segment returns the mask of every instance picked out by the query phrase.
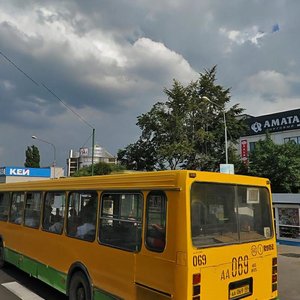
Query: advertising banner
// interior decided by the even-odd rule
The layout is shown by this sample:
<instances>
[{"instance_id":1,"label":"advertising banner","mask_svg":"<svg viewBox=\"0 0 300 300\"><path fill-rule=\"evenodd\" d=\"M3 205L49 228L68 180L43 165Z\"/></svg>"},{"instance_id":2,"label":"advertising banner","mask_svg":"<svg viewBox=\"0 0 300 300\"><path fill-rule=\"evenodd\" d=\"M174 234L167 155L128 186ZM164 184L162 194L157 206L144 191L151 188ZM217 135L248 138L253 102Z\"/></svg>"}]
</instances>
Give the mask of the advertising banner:
<instances>
[{"instance_id":1,"label":"advertising banner","mask_svg":"<svg viewBox=\"0 0 300 300\"><path fill-rule=\"evenodd\" d=\"M277 132L291 130L300 129L300 109L295 109L297 110L292 110L273 114L256 117L252 117L244 119L248 126L248 131L247 135L254 135L263 134L267 132Z\"/></svg>"},{"instance_id":2,"label":"advertising banner","mask_svg":"<svg viewBox=\"0 0 300 300\"><path fill-rule=\"evenodd\" d=\"M248 143L246 139L242 139L244 140L241 140L241 157L243 162L246 163L248 162Z\"/></svg>"},{"instance_id":3,"label":"advertising banner","mask_svg":"<svg viewBox=\"0 0 300 300\"><path fill-rule=\"evenodd\" d=\"M0 169L5 169L4 170L4 173L3 170L0 171L0 175L10 176L14 176L33 177L49 177L50 179L51 172L50 168L31 168L13 167L5 167Z\"/></svg>"}]
</instances>

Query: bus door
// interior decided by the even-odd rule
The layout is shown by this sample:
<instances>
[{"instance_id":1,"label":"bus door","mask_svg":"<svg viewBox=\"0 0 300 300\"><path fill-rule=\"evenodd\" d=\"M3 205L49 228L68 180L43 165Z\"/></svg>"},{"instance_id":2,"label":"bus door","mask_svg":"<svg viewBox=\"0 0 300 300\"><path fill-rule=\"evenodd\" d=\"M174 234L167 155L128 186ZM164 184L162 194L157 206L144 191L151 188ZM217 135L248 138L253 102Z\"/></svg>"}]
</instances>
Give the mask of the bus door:
<instances>
[{"instance_id":1,"label":"bus door","mask_svg":"<svg viewBox=\"0 0 300 300\"><path fill-rule=\"evenodd\" d=\"M150 300L151 299L163 300L171 298L170 286L173 282L172 273L173 275L172 269L174 265L170 260L166 259L166 225L167 203L167 199L165 193L161 191L153 191L148 194L146 201L145 239L141 252L136 255L136 274L135 278L136 292L136 299Z\"/></svg>"},{"instance_id":2,"label":"bus door","mask_svg":"<svg viewBox=\"0 0 300 300\"><path fill-rule=\"evenodd\" d=\"M140 252L141 244L142 221L143 203L143 195L139 192L106 192L102 193L101 202L99 233L99 241L102 246L101 249L101 257L99 257L99 267L97 269L98 274L97 278L101 278L101 282L95 284L109 292L114 290L114 294L122 297L125 299L133 299L134 289L133 283L134 277L135 253Z\"/></svg>"},{"instance_id":3,"label":"bus door","mask_svg":"<svg viewBox=\"0 0 300 300\"><path fill-rule=\"evenodd\" d=\"M18 251L20 244L24 244L24 237L22 233L22 228L21 224L23 223L24 214L24 210L25 192L14 192L11 196L11 205L9 215L9 220L8 227L9 233L5 237L5 241L6 247L10 249L9 253L6 253L6 258L10 263L14 264L19 267L20 263Z\"/></svg>"}]
</instances>

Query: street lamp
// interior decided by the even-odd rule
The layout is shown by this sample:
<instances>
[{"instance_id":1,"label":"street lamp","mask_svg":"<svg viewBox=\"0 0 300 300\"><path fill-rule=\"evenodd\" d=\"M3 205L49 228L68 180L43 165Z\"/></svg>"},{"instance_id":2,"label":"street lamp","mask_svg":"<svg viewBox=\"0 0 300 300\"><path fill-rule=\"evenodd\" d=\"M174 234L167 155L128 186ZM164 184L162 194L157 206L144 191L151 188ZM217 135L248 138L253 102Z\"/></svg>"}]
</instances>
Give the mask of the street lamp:
<instances>
[{"instance_id":1,"label":"street lamp","mask_svg":"<svg viewBox=\"0 0 300 300\"><path fill-rule=\"evenodd\" d=\"M227 126L226 121L225 108L224 108L215 102L209 99L208 97L204 96L203 95L202 99L206 100L218 107L222 111L223 115L224 127L225 145L225 152L226 164L228 164L228 149L227 132Z\"/></svg>"},{"instance_id":2,"label":"street lamp","mask_svg":"<svg viewBox=\"0 0 300 300\"><path fill-rule=\"evenodd\" d=\"M47 141L37 137L38 136L33 135L32 138L33 139L41 141L50 145L53 147L53 165L52 163L53 169L53 177L56 178L55 176L56 160L56 149L55 145L50 142Z\"/></svg>"}]
</instances>

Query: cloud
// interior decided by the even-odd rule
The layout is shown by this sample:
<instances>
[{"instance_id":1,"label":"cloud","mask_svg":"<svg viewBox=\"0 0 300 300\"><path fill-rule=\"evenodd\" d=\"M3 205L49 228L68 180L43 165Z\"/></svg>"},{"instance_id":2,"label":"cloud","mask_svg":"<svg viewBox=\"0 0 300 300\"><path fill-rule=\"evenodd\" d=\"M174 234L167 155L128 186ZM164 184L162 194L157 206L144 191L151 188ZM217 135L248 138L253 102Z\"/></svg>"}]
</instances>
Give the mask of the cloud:
<instances>
[{"instance_id":1,"label":"cloud","mask_svg":"<svg viewBox=\"0 0 300 300\"><path fill-rule=\"evenodd\" d=\"M6 91L10 91L14 89L15 89L15 85L11 82L8 80L0 80L0 88L6 90Z\"/></svg>"},{"instance_id":2,"label":"cloud","mask_svg":"<svg viewBox=\"0 0 300 300\"><path fill-rule=\"evenodd\" d=\"M249 91L254 91L263 95L269 98L271 96L276 98L279 97L283 97L288 96L291 90L291 79L283 74L280 73L273 70L262 70L246 79L246 84L248 87Z\"/></svg>"},{"instance_id":3,"label":"cloud","mask_svg":"<svg viewBox=\"0 0 300 300\"><path fill-rule=\"evenodd\" d=\"M273 33L279 32L279 24L275 23L272 27L271 31L264 31L258 28L260 27L256 25L246 28L242 30L231 30L224 27L219 28L219 33L224 36L230 41L230 45L226 48L226 52L231 52L233 47L231 46L236 45L240 46L248 42L249 43L254 45L258 47L261 47L261 43L264 38L270 34Z\"/></svg>"},{"instance_id":4,"label":"cloud","mask_svg":"<svg viewBox=\"0 0 300 300\"><path fill-rule=\"evenodd\" d=\"M232 2L216 0L193 1L189 0L147 1L98 1L64 0L40 1L0 0L0 29L1 51L38 83L37 85L21 73L6 60L0 56L0 123L1 127L0 136L3 150L0 160L3 164L22 164L25 145L32 145L31 134L40 135L54 143L58 150L58 162L64 164L70 147L80 147L90 137L90 129L73 114L54 96L42 87L42 83L51 89L55 94L96 128L96 141L112 153L134 141L140 132L136 125L136 117L150 109L155 102L166 100L162 89L171 87L173 78L185 83L196 78L200 72L217 64L217 83L231 89L232 99L246 108L246 112L267 113L272 100L272 109L296 105L299 94L300 59L298 53L300 42L296 37L300 21L298 15L300 3L283 0L268 2L240 0ZM52 155L46 145L40 145L43 159L47 165Z\"/></svg>"},{"instance_id":5,"label":"cloud","mask_svg":"<svg viewBox=\"0 0 300 300\"><path fill-rule=\"evenodd\" d=\"M174 74L178 74L177 79L186 83L187 82L197 77L197 72L193 69L183 56L167 48L164 44L160 42L156 42L148 38L140 38L133 44L130 63L129 69L134 70L138 74L143 73L145 77L149 79L153 82L158 82L166 78L172 79Z\"/></svg>"},{"instance_id":6,"label":"cloud","mask_svg":"<svg viewBox=\"0 0 300 300\"><path fill-rule=\"evenodd\" d=\"M246 29L242 31L234 30L229 30L223 27L219 29L220 34L221 34L225 36L233 43L239 45L241 45L247 42L249 42L253 44L258 46L259 44L260 39L261 39L267 34L264 32L259 30L257 26L253 26L252 28Z\"/></svg>"},{"instance_id":7,"label":"cloud","mask_svg":"<svg viewBox=\"0 0 300 300\"><path fill-rule=\"evenodd\" d=\"M274 70L263 70L250 76L243 81L239 86L233 98L233 102L240 102L242 106L246 108L249 114L260 115L293 109L299 108L299 97L294 90L300 85L300 77L294 74L286 75ZM242 94L242 101L240 101Z\"/></svg>"}]
</instances>

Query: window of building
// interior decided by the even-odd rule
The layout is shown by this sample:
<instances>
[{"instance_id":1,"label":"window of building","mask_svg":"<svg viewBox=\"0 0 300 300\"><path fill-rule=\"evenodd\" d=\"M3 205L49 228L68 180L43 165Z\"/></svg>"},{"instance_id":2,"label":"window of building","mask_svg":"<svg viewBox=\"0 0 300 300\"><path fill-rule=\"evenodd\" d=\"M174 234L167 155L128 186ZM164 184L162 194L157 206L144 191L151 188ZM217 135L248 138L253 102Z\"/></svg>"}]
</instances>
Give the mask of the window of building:
<instances>
[{"instance_id":1,"label":"window of building","mask_svg":"<svg viewBox=\"0 0 300 300\"><path fill-rule=\"evenodd\" d=\"M284 138L284 143L286 143L291 142L296 144L300 144L300 136L295 136L297 137L290 137Z\"/></svg>"},{"instance_id":2,"label":"window of building","mask_svg":"<svg viewBox=\"0 0 300 300\"><path fill-rule=\"evenodd\" d=\"M251 152L255 149L256 143L257 142L249 142L249 151Z\"/></svg>"},{"instance_id":3,"label":"window of building","mask_svg":"<svg viewBox=\"0 0 300 300\"><path fill-rule=\"evenodd\" d=\"M300 233L299 212L299 208L297 207L278 207L278 230L279 228L278 236L279 238L283 238L300 239Z\"/></svg>"},{"instance_id":4,"label":"window of building","mask_svg":"<svg viewBox=\"0 0 300 300\"><path fill-rule=\"evenodd\" d=\"M63 230L64 219L65 203L65 193L63 192L48 192L46 194L44 206L43 221L43 223L42 228L47 231L55 233L61 234Z\"/></svg>"},{"instance_id":5,"label":"window of building","mask_svg":"<svg viewBox=\"0 0 300 300\"><path fill-rule=\"evenodd\" d=\"M91 191L84 191L80 192L74 192L70 193L69 198L68 207L67 232L68 236L77 238L89 241L94 241L95 237L96 222L97 218L98 197L97 192Z\"/></svg>"},{"instance_id":6,"label":"window of building","mask_svg":"<svg viewBox=\"0 0 300 300\"><path fill-rule=\"evenodd\" d=\"M36 228L38 228L40 224L41 206L42 200L41 193L39 192L27 192L26 196L25 215L24 224L29 227Z\"/></svg>"},{"instance_id":7,"label":"window of building","mask_svg":"<svg viewBox=\"0 0 300 300\"><path fill-rule=\"evenodd\" d=\"M9 218L10 222L17 224L21 224L23 222L24 204L25 194L22 192L15 192L13 193L12 194L12 198L11 205L10 216Z\"/></svg>"},{"instance_id":8,"label":"window of building","mask_svg":"<svg viewBox=\"0 0 300 300\"><path fill-rule=\"evenodd\" d=\"M9 210L10 204L10 195L7 191L6 193L0 193L0 221L7 221L8 219Z\"/></svg>"},{"instance_id":9,"label":"window of building","mask_svg":"<svg viewBox=\"0 0 300 300\"><path fill-rule=\"evenodd\" d=\"M101 207L100 222L99 239L99 243L130 251L139 251L141 246L142 217L143 199L142 194L138 193L122 192L117 192L115 193L104 193L101 198Z\"/></svg>"},{"instance_id":10,"label":"window of building","mask_svg":"<svg viewBox=\"0 0 300 300\"><path fill-rule=\"evenodd\" d=\"M156 191L154 192L150 192L147 198L146 211L147 218L146 231L146 245L148 249L153 251L160 252L164 250L166 242L166 217L167 199L164 193L160 191Z\"/></svg>"}]
</instances>

